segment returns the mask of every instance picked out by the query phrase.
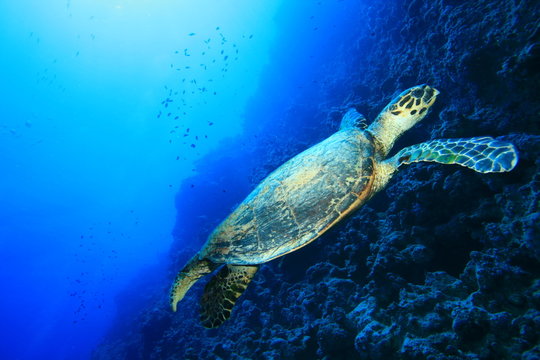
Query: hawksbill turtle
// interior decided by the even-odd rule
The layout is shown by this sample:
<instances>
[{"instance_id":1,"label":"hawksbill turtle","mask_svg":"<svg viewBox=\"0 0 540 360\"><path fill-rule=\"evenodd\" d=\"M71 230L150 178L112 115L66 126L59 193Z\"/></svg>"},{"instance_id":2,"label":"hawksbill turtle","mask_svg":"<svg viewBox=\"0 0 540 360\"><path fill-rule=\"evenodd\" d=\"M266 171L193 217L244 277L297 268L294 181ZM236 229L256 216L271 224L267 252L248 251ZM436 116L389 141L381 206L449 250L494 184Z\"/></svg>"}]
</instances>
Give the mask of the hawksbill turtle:
<instances>
[{"instance_id":1,"label":"hawksbill turtle","mask_svg":"<svg viewBox=\"0 0 540 360\"><path fill-rule=\"evenodd\" d=\"M346 113L337 132L286 162L262 181L234 211L212 232L204 246L185 266L177 275L170 293L170 303L174 312L177 308L177 304L196 281L222 266L206 286L201 301L201 323L208 328L217 327L230 317L233 306L253 278L259 265L296 250L312 242L337 223L364 204L385 186L401 165L424 161L446 164L459 164L481 173L504 172L512 170L517 163L518 157L513 144L485 137L434 140L404 148L392 157L386 158L395 142L403 133L424 118L440 92L434 88L424 84L410 88L399 95L388 104L369 127L365 127L365 118L352 108Z\"/></svg>"}]
</instances>

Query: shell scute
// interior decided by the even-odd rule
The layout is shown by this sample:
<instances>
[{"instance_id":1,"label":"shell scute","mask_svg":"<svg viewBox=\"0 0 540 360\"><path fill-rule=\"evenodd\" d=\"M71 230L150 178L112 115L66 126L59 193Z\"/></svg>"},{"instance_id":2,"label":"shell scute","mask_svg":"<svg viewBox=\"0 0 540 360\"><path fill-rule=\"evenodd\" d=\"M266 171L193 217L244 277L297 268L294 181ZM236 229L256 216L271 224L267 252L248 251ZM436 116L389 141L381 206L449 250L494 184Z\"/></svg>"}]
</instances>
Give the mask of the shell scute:
<instances>
[{"instance_id":1,"label":"shell scute","mask_svg":"<svg viewBox=\"0 0 540 360\"><path fill-rule=\"evenodd\" d=\"M330 137L293 158L276 170L263 180L234 212L220 224L212 234L203 250L202 256L219 263L244 264L255 264L262 263L295 250L314 240L331 226L360 205L367 199L373 179L374 148L370 138L366 137L362 131L355 129L346 129L338 132Z\"/></svg>"}]
</instances>

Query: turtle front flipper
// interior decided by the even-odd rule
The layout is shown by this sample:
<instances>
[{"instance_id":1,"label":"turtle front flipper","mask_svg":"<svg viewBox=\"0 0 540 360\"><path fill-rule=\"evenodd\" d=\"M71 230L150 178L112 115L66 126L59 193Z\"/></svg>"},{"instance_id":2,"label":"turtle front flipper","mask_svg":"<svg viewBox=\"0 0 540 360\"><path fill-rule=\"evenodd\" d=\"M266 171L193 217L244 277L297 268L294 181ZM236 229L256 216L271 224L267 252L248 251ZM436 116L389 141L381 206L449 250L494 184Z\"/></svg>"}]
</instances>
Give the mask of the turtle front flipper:
<instances>
[{"instance_id":1,"label":"turtle front flipper","mask_svg":"<svg viewBox=\"0 0 540 360\"><path fill-rule=\"evenodd\" d=\"M257 270L259 266L229 265L223 267L209 282L206 286L201 301L201 321L203 325L208 328L214 328L219 326L230 317L232 309L236 301L246 289Z\"/></svg>"},{"instance_id":2,"label":"turtle front flipper","mask_svg":"<svg viewBox=\"0 0 540 360\"><path fill-rule=\"evenodd\" d=\"M481 173L502 172L506 172L512 170L516 165L518 161L518 156L516 150L512 143L497 140L490 137L474 137L476 138L434 140L408 147L401 150L394 156L387 161L393 164L396 168L403 164L408 164L422 161L443 163L444 164L456 164L467 167Z\"/></svg>"},{"instance_id":3,"label":"turtle front flipper","mask_svg":"<svg viewBox=\"0 0 540 360\"><path fill-rule=\"evenodd\" d=\"M360 114L355 108L349 108L343 117L340 126L340 130L350 128L357 128L363 131L367 126L367 121L364 115Z\"/></svg>"},{"instance_id":4,"label":"turtle front flipper","mask_svg":"<svg viewBox=\"0 0 540 360\"><path fill-rule=\"evenodd\" d=\"M218 267L218 265L206 259L200 259L197 253L177 275L170 292L170 304L173 311L176 312L177 308L177 304L185 295L194 283L202 277L210 273Z\"/></svg>"}]
</instances>

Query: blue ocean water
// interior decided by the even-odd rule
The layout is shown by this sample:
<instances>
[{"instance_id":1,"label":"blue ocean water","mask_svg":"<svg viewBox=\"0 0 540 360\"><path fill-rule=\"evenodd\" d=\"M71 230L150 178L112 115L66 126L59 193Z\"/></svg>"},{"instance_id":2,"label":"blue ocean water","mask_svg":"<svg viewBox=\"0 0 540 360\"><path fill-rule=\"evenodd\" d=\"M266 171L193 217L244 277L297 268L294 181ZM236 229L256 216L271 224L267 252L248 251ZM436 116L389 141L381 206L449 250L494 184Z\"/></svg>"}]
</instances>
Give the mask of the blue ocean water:
<instances>
[{"instance_id":1,"label":"blue ocean water","mask_svg":"<svg viewBox=\"0 0 540 360\"><path fill-rule=\"evenodd\" d=\"M255 92L260 71L267 61L268 48L273 40L272 16L277 4L255 5L248 1L215 5L212 1L194 4L165 1L152 2L25 1L1 3L0 25L2 114L0 124L2 176L0 182L0 238L3 292L0 357L7 359L35 359L88 358L90 351L110 325L115 313L115 294L143 269L150 266L162 268L164 254L170 245L175 216L174 197L182 178L196 171L194 162L224 139L241 133L244 120L241 115L247 99Z\"/></svg>"},{"instance_id":2,"label":"blue ocean water","mask_svg":"<svg viewBox=\"0 0 540 360\"><path fill-rule=\"evenodd\" d=\"M532 1L480 1L473 4L455 2L329 0L313 1L152 1L26 0L0 3L0 275L3 290L0 299L0 359L399 359L422 358L447 359L513 358L519 354L531 360L540 353L538 186L540 144L538 114L539 5ZM442 92L427 118L395 144L397 149L429 139L490 135L515 144L521 160L515 170L505 175L480 175L456 166L414 165L403 171L364 208L306 248L264 265L237 304L230 320L216 330L206 330L199 324L199 302L205 282L195 284L174 314L169 309L168 292L175 275L200 248L214 227L269 173L290 158L334 133L347 109L354 107L371 121L393 97L409 87L427 82Z\"/></svg>"},{"instance_id":3,"label":"blue ocean water","mask_svg":"<svg viewBox=\"0 0 540 360\"><path fill-rule=\"evenodd\" d=\"M277 29L274 16L282 4L278 2L258 4L249 1L180 3L172 1L143 2L123 1L68 1L42 3L34 0L0 4L1 92L0 148L2 173L0 183L0 238L3 292L1 299L3 311L0 352L5 359L36 359L86 358L111 324L116 312L115 295L149 267L154 277L162 282L176 214L174 199L182 179L198 171L197 160L229 138L241 136L245 126L257 126L256 119L245 119L243 115L247 101L255 95L262 69L270 63L269 50L285 39L276 37ZM304 23L289 27L291 32L302 31L305 37L293 34L296 43L278 61L291 63L291 69L298 70L297 62L307 60L305 49L314 50L313 27L329 25L303 19ZM231 188L231 199L216 201L216 207L230 208L244 191ZM298 14L307 11L312 6L296 4ZM198 198L199 206L208 205L210 199ZM234 169L223 167L223 174L234 173ZM279 74L281 85L289 74ZM190 211L186 205L179 211Z\"/></svg>"}]
</instances>

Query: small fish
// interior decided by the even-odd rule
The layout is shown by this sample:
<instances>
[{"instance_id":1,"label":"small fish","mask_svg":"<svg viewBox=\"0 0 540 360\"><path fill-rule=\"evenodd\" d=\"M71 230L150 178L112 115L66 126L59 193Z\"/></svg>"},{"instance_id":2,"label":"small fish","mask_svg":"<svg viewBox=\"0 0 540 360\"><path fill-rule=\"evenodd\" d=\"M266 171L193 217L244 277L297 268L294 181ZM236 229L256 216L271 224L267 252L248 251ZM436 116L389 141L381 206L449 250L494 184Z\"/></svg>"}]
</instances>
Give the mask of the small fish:
<instances>
[{"instance_id":1,"label":"small fish","mask_svg":"<svg viewBox=\"0 0 540 360\"><path fill-rule=\"evenodd\" d=\"M197 34L193 32L191 33L189 33L188 36L193 36Z\"/></svg>"}]
</instances>

